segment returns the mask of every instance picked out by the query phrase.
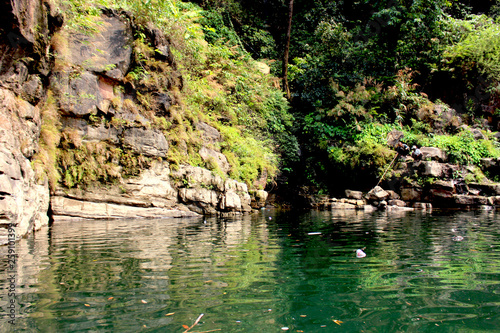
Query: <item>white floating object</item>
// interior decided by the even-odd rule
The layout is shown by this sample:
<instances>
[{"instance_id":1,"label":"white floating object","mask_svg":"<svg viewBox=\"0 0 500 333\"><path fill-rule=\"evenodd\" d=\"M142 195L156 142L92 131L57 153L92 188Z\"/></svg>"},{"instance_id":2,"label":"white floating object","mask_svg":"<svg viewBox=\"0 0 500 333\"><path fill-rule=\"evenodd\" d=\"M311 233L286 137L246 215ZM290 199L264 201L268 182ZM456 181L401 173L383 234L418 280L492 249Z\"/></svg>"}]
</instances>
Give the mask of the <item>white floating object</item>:
<instances>
[{"instance_id":1,"label":"white floating object","mask_svg":"<svg viewBox=\"0 0 500 333\"><path fill-rule=\"evenodd\" d=\"M286 331L290 329L287 327L282 327L281 330Z\"/></svg>"},{"instance_id":2,"label":"white floating object","mask_svg":"<svg viewBox=\"0 0 500 333\"><path fill-rule=\"evenodd\" d=\"M361 249L357 249L356 252L356 256L357 258L361 258L366 257L366 253Z\"/></svg>"},{"instance_id":3,"label":"white floating object","mask_svg":"<svg viewBox=\"0 0 500 333\"><path fill-rule=\"evenodd\" d=\"M323 233L319 232L309 232L308 235L320 235Z\"/></svg>"}]
</instances>

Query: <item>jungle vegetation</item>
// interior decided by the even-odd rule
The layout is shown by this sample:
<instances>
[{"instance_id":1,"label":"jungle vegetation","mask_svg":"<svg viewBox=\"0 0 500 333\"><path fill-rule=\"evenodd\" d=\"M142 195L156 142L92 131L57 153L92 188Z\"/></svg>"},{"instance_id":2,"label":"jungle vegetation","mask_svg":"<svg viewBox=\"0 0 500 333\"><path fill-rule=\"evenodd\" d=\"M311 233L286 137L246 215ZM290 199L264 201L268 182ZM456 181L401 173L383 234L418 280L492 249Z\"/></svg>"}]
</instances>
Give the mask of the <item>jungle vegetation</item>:
<instances>
[{"instance_id":1,"label":"jungle vegetation","mask_svg":"<svg viewBox=\"0 0 500 333\"><path fill-rule=\"evenodd\" d=\"M481 158L500 156L500 147L495 134L499 130L500 100L500 3L493 1L478 4L469 0L392 0L388 1L270 0L197 0L189 2L170 0L133 1L129 0L63 0L63 4L70 14L73 29L91 30L96 5L131 11L144 26L152 22L169 34L184 82L184 89L175 93L180 103L179 118L172 124L156 118L162 129L170 131L194 148L198 145L195 134L186 124L185 119L200 119L219 129L225 139L220 148L232 166L230 176L251 184L262 174L267 174L269 184L278 184L285 189L307 186L321 193L332 193L345 187L364 189L372 187L395 153L385 140L391 130L403 131L407 144L435 146L446 150L459 164L478 164ZM175 143L170 154L171 162L201 164L192 148L188 157L177 153ZM483 132L483 139L472 138L471 127ZM270 66L270 75L258 70L258 64ZM138 78L144 74L138 67Z\"/></svg>"}]
</instances>

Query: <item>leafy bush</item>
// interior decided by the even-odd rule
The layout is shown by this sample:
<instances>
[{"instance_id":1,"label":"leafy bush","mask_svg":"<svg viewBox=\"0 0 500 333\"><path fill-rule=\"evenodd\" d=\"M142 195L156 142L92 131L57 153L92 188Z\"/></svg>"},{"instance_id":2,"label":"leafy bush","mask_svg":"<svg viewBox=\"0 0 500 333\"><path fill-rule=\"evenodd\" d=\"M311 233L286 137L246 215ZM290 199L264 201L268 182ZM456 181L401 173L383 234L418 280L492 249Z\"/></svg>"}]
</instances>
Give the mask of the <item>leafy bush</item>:
<instances>
[{"instance_id":1,"label":"leafy bush","mask_svg":"<svg viewBox=\"0 0 500 333\"><path fill-rule=\"evenodd\" d=\"M462 165L466 165L470 164L479 165L482 158L495 157L500 157L500 149L496 148L492 141L482 139L476 140L471 132L465 130L456 135L435 135L425 139L421 140L420 145L429 146L440 148L446 152L451 163L456 163Z\"/></svg>"},{"instance_id":2,"label":"leafy bush","mask_svg":"<svg viewBox=\"0 0 500 333\"><path fill-rule=\"evenodd\" d=\"M472 15L466 20L461 20L449 18L447 23L451 32L459 36L459 40L447 46L444 51L443 55L447 62L447 65L450 70L457 66L467 71L476 66L482 74L497 81L500 76L500 39L498 35L500 31L500 25L490 18L485 15Z\"/></svg>"}]
</instances>

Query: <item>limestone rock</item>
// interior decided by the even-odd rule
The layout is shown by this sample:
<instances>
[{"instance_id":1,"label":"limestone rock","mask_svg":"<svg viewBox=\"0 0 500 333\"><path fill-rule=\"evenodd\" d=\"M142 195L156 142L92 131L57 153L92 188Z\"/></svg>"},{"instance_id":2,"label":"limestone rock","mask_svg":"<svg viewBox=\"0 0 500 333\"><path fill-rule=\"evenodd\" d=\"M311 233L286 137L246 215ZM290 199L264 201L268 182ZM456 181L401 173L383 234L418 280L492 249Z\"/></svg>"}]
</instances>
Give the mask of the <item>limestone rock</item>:
<instances>
[{"instance_id":1,"label":"limestone rock","mask_svg":"<svg viewBox=\"0 0 500 333\"><path fill-rule=\"evenodd\" d=\"M376 187L372 189L367 193L366 198L369 200L375 200L379 201L385 199L389 197L389 193L380 187L381 186L376 186Z\"/></svg>"},{"instance_id":2,"label":"limestone rock","mask_svg":"<svg viewBox=\"0 0 500 333\"><path fill-rule=\"evenodd\" d=\"M441 162L446 162L447 158L446 153L440 149L435 147L421 147L420 149L422 153L422 159L425 160L429 160Z\"/></svg>"},{"instance_id":3,"label":"limestone rock","mask_svg":"<svg viewBox=\"0 0 500 333\"><path fill-rule=\"evenodd\" d=\"M49 191L47 182L38 183L29 160L38 149L37 145L41 123L39 109L31 104L16 97L10 90L0 89L0 225L5 226L11 224L15 224L16 238L20 238L48 223L47 213L49 201ZM6 243L6 233L0 233L0 244Z\"/></svg>"},{"instance_id":4,"label":"limestone rock","mask_svg":"<svg viewBox=\"0 0 500 333\"><path fill-rule=\"evenodd\" d=\"M411 201L409 202L420 201L422 198L422 189L419 187L403 187L401 190L401 199L405 201Z\"/></svg>"},{"instance_id":5,"label":"limestone rock","mask_svg":"<svg viewBox=\"0 0 500 333\"><path fill-rule=\"evenodd\" d=\"M488 196L493 196L500 195L500 184L496 183L486 184L473 183L469 183L468 185L469 191L473 191L477 193L478 194Z\"/></svg>"},{"instance_id":6,"label":"limestone rock","mask_svg":"<svg viewBox=\"0 0 500 333\"><path fill-rule=\"evenodd\" d=\"M358 209L359 207L353 204L345 202L333 202L331 208L331 209L338 210L351 210Z\"/></svg>"},{"instance_id":7,"label":"limestone rock","mask_svg":"<svg viewBox=\"0 0 500 333\"><path fill-rule=\"evenodd\" d=\"M443 174L443 168L441 163L434 161L422 161L419 166L419 170L421 175L423 176L427 176L437 178L441 178Z\"/></svg>"},{"instance_id":8,"label":"limestone rock","mask_svg":"<svg viewBox=\"0 0 500 333\"><path fill-rule=\"evenodd\" d=\"M133 36L131 27L120 18L115 16L110 13L110 16L103 15L101 18L96 18L99 28L98 32L90 35L86 34L77 34L70 36L69 46L70 52L70 61L75 65L83 67L86 71L102 73L113 79L121 79L125 76L129 69L131 61Z\"/></svg>"},{"instance_id":9,"label":"limestone rock","mask_svg":"<svg viewBox=\"0 0 500 333\"><path fill-rule=\"evenodd\" d=\"M142 154L147 156L151 156L166 157L168 149L168 143L163 133L157 131L140 128L128 128L123 131L123 136L122 143L125 147L130 148L137 153Z\"/></svg>"},{"instance_id":10,"label":"limestone rock","mask_svg":"<svg viewBox=\"0 0 500 333\"><path fill-rule=\"evenodd\" d=\"M222 139L220 132L215 128L209 125L204 122L198 122L194 125L196 129L202 132L202 136L201 137L204 142L209 143L215 143L221 141Z\"/></svg>"},{"instance_id":11,"label":"limestone rock","mask_svg":"<svg viewBox=\"0 0 500 333\"><path fill-rule=\"evenodd\" d=\"M483 196L471 195L454 195L453 197L455 205L460 206L471 206L488 205L488 198Z\"/></svg>"},{"instance_id":12,"label":"limestone rock","mask_svg":"<svg viewBox=\"0 0 500 333\"><path fill-rule=\"evenodd\" d=\"M251 207L254 209L259 209L265 207L268 196L268 192L267 192L263 190L255 190L257 191L252 191L249 193L251 197Z\"/></svg>"},{"instance_id":13,"label":"limestone rock","mask_svg":"<svg viewBox=\"0 0 500 333\"><path fill-rule=\"evenodd\" d=\"M198 216L198 214L188 210L143 207L139 207L106 203L76 200L64 197L56 196L51 197L51 205L55 219L63 219L68 217L72 217L96 219L129 218L156 218L183 217Z\"/></svg>"},{"instance_id":14,"label":"limestone rock","mask_svg":"<svg viewBox=\"0 0 500 333\"><path fill-rule=\"evenodd\" d=\"M359 200L363 199L363 193L360 191L355 191L347 189L346 188L345 193L347 198L355 199Z\"/></svg>"},{"instance_id":15,"label":"limestone rock","mask_svg":"<svg viewBox=\"0 0 500 333\"><path fill-rule=\"evenodd\" d=\"M392 199L393 200L389 200L388 203L391 206L406 207L406 202L402 200Z\"/></svg>"},{"instance_id":16,"label":"limestone rock","mask_svg":"<svg viewBox=\"0 0 500 333\"><path fill-rule=\"evenodd\" d=\"M212 149L206 147L202 147L199 152L199 154L203 160L205 162L209 162L216 163L219 169L225 173L228 173L230 169L230 165L225 155Z\"/></svg>"},{"instance_id":17,"label":"limestone rock","mask_svg":"<svg viewBox=\"0 0 500 333\"><path fill-rule=\"evenodd\" d=\"M80 117L97 113L97 106L101 104L103 100L103 98L100 93L99 85L97 76L88 72L82 72L79 76L70 78L68 74L60 74L52 76L53 85L59 97L59 101L61 112L65 115Z\"/></svg>"},{"instance_id":18,"label":"limestone rock","mask_svg":"<svg viewBox=\"0 0 500 333\"><path fill-rule=\"evenodd\" d=\"M119 137L122 131L113 127L106 127L103 123L96 126L89 125L84 119L78 118L64 117L62 120L63 130L67 129L71 129L76 130L81 138L85 141L104 141L115 144L119 144Z\"/></svg>"}]
</instances>

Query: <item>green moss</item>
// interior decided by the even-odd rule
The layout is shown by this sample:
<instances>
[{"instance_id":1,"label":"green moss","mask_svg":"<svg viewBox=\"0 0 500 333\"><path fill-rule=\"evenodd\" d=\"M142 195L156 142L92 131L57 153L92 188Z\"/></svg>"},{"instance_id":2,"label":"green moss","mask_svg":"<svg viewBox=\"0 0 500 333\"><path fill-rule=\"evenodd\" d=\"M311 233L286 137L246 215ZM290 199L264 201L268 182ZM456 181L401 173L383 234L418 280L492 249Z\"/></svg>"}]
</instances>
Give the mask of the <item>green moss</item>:
<instances>
[{"instance_id":1,"label":"green moss","mask_svg":"<svg viewBox=\"0 0 500 333\"><path fill-rule=\"evenodd\" d=\"M42 121L38 153L33 158L33 166L38 179L41 181L47 178L49 183L50 190L53 191L61 176L57 169L58 150L57 148L61 139L61 134L60 130L61 126L58 111L57 104L52 92L49 90L47 94L47 98L41 109L41 117Z\"/></svg>"}]
</instances>

